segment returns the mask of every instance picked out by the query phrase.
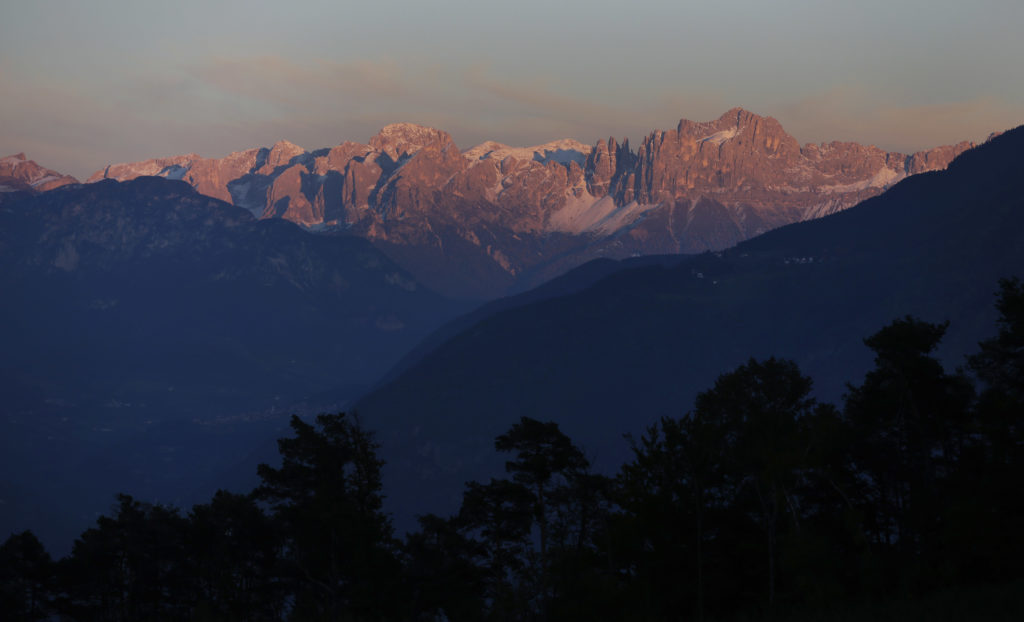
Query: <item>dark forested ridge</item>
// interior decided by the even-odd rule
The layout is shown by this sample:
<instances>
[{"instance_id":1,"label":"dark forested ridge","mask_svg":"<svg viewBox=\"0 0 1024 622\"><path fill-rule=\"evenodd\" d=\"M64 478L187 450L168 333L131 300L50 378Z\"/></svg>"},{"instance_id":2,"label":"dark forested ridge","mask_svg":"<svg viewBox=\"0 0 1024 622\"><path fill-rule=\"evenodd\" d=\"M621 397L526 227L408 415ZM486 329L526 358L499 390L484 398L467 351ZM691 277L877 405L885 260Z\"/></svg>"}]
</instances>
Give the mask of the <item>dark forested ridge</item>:
<instances>
[{"instance_id":1,"label":"dark forested ridge","mask_svg":"<svg viewBox=\"0 0 1024 622\"><path fill-rule=\"evenodd\" d=\"M0 344L0 389L4 402L0 467L0 529L36 526L40 534L68 539L105 509L105 499L119 489L166 502L202 499L216 487L189 498L215 475L287 428L287 411L268 415L312 394L346 385L336 399L349 400L390 366L426 332L466 308L422 288L408 274L362 239L315 236L284 220L258 221L247 211L198 194L185 183L153 178L65 187L38 195L8 196L0 208Z\"/></svg>"},{"instance_id":2,"label":"dark forested ridge","mask_svg":"<svg viewBox=\"0 0 1024 622\"><path fill-rule=\"evenodd\" d=\"M615 441L622 432L637 434L663 416L675 416L721 373L737 366L751 356L791 358L815 378L815 397L834 402L871 367L871 357L860 340L894 317L911 314L933 323L951 322L936 354L947 367L959 366L992 324L993 283L1024 270L1024 199L1018 186L1024 177L1024 129L1018 127L959 157L947 170L910 177L882 195L836 215L775 230L723 252L684 258L677 264L640 267L615 272L580 291L493 313L447 339L388 383L361 399L356 406L369 425L380 431L396 521L421 511L447 512L456 506L463 481L496 474L501 464L488 449L490 440L524 415L557 422L604 469L613 470L627 455Z\"/></svg>"},{"instance_id":3,"label":"dark forested ridge","mask_svg":"<svg viewBox=\"0 0 1024 622\"><path fill-rule=\"evenodd\" d=\"M379 445L357 416L324 414L311 423L292 417L290 437L279 440L280 464L259 466L260 486L247 495L222 492L187 512L121 495L112 511L76 539L71 554L55 563L31 532L12 534L0 548L0 604L8 619L137 620L976 620L1018 620L1024 613L1024 535L1018 527L1024 513L1018 486L1024 467L1024 283L1006 279L999 284L997 331L977 346L966 369L948 373L934 355L949 327L905 315L862 340L874 363L860 382L850 384L840 407L813 398L812 381L792 360L750 358L700 393L686 413L663 417L629 442L630 458L611 476L596 474L582 449L555 424L523 416L492 442L504 462L504 476L466 483L458 510L449 516L423 515L417 529L398 540L384 508Z\"/></svg>"}]
</instances>

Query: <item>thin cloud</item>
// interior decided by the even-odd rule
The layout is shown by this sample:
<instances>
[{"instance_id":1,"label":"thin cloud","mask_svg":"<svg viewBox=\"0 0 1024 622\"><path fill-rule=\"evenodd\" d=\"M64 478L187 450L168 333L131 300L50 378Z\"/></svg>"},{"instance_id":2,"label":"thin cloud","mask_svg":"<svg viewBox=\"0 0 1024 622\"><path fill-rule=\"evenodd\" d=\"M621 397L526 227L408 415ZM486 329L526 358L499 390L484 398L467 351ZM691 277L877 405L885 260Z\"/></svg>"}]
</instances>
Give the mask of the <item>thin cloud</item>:
<instances>
[{"instance_id":1,"label":"thin cloud","mask_svg":"<svg viewBox=\"0 0 1024 622\"><path fill-rule=\"evenodd\" d=\"M398 98L408 94L409 77L397 63L389 60L378 61L364 60L345 63L321 60L300 64L279 56L216 58L205 59L189 68L192 75L210 87L232 94L288 106L316 103L317 98Z\"/></svg>"},{"instance_id":2,"label":"thin cloud","mask_svg":"<svg viewBox=\"0 0 1024 622\"><path fill-rule=\"evenodd\" d=\"M573 97L556 91L551 86L553 80L549 78L535 78L528 80L497 79L490 76L485 68L481 66L469 67L464 75L465 83L470 87L492 96L501 101L520 105L534 113L558 117L569 117L580 114L589 115L598 112L607 112L607 107L577 97Z\"/></svg>"}]
</instances>

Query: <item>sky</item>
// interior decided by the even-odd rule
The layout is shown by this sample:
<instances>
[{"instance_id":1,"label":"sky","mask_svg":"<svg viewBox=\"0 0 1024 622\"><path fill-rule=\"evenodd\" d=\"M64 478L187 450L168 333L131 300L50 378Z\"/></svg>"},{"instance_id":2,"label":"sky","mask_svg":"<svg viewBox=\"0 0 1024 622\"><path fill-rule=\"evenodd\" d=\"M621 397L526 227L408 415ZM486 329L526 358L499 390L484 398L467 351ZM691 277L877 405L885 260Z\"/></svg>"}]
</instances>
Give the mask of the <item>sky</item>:
<instances>
[{"instance_id":1,"label":"sky","mask_svg":"<svg viewBox=\"0 0 1024 622\"><path fill-rule=\"evenodd\" d=\"M22 151L42 165L83 179L107 164L194 152L211 158L285 139L312 150L349 140L365 142L388 122L413 122L446 130L463 150L489 139L520 147L569 137L590 144L610 136L638 141L654 129L673 129L681 118L706 122L737 106L777 119L800 143L851 140L905 152L966 140L981 141L991 132L1024 124L1024 3L1020 0L739 0L695 1L515 0L360 0L222 1L4 0L0 30L0 157Z\"/></svg>"}]
</instances>

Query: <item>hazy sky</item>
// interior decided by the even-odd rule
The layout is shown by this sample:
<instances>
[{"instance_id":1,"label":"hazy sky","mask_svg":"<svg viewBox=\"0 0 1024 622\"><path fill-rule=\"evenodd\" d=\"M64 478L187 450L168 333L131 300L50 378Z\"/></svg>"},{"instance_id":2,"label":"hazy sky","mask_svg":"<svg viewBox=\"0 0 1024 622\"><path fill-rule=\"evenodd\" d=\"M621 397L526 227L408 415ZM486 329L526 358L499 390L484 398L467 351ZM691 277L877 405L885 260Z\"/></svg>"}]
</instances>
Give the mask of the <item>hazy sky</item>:
<instances>
[{"instance_id":1,"label":"hazy sky","mask_svg":"<svg viewBox=\"0 0 1024 622\"><path fill-rule=\"evenodd\" d=\"M386 123L409 120L449 131L462 149L490 138L513 145L530 145L568 136L589 143L611 135L639 140L651 130L673 128L680 118L709 121L735 105L778 119L801 143L851 139L905 152L960 140L982 140L989 132L1024 124L1024 0L744 0L690 1L514 0L215 1L5 0L0 21L0 156L23 151L43 165L84 178L104 164L191 152L213 157L285 138L310 150L348 140L364 142Z\"/></svg>"}]
</instances>

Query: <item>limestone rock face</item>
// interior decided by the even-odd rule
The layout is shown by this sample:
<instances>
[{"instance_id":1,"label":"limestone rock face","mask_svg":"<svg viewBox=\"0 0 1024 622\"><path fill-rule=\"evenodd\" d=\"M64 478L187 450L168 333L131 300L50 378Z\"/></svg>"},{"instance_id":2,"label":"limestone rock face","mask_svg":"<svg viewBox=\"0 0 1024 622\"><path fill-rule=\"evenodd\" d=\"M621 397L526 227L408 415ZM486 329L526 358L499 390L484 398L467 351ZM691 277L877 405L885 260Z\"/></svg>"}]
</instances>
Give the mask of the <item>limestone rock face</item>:
<instances>
[{"instance_id":1,"label":"limestone rock face","mask_svg":"<svg viewBox=\"0 0 1024 622\"><path fill-rule=\"evenodd\" d=\"M310 228L365 237L389 253L429 285L450 294L481 297L503 294L513 285L528 286L595 257L719 250L778 226L831 214L878 194L909 175L942 168L974 144L965 142L907 155L847 142L799 145L775 119L736 108L709 122L680 121L675 129L652 131L633 151L628 140L598 140L593 147L568 139L522 148L489 141L461 153L447 132L409 123L388 124L365 144L350 142L311 152L284 140L271 147L238 152L221 159L206 159L194 154L109 166L89 178L126 180L145 174L184 180L201 193L243 206L259 217L287 219Z\"/></svg>"},{"instance_id":2,"label":"limestone rock face","mask_svg":"<svg viewBox=\"0 0 1024 622\"><path fill-rule=\"evenodd\" d=\"M266 149L251 149L241 152L237 152L220 159L207 159L193 153L185 155L147 160L139 162L110 165L92 175L86 181L90 183L105 179L113 179L119 181L126 181L143 176L157 176L169 179L186 181L202 194L223 200L231 201L231 195L227 188L227 183L248 172L255 164L261 154L264 160Z\"/></svg>"},{"instance_id":3,"label":"limestone rock face","mask_svg":"<svg viewBox=\"0 0 1024 622\"><path fill-rule=\"evenodd\" d=\"M964 141L954 145L942 146L928 150L916 152L907 158L905 169L909 175L935 170L940 170L946 168L952 160L956 158L959 154L975 146L973 143ZM999 134L994 134L990 139Z\"/></svg>"},{"instance_id":4,"label":"limestone rock face","mask_svg":"<svg viewBox=\"0 0 1024 622\"><path fill-rule=\"evenodd\" d=\"M41 166L34 161L28 159L24 153L19 153L14 155L0 158L0 192L7 192L20 190L31 192L43 192L66 185L80 183L75 178Z\"/></svg>"},{"instance_id":5,"label":"limestone rock face","mask_svg":"<svg viewBox=\"0 0 1024 622\"><path fill-rule=\"evenodd\" d=\"M392 162L398 162L401 158L413 155L418 151L429 146L440 148L449 145L453 145L452 139L448 133L435 129L408 123L397 123L388 125L381 129L379 133L370 139L369 146L390 158Z\"/></svg>"}]
</instances>

